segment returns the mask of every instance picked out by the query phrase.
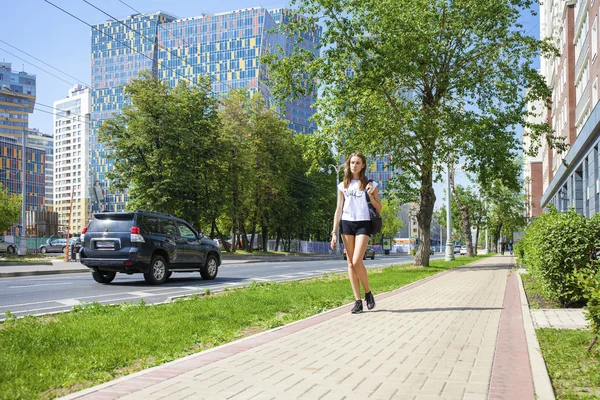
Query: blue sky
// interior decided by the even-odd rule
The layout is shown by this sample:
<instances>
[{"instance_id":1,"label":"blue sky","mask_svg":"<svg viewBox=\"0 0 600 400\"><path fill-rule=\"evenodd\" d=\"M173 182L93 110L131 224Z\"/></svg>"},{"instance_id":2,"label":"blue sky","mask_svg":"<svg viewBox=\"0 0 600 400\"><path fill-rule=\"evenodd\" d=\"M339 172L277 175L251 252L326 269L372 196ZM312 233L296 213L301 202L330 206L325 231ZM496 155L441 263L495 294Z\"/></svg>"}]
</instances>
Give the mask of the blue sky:
<instances>
[{"instance_id":1,"label":"blue sky","mask_svg":"<svg viewBox=\"0 0 600 400\"><path fill-rule=\"evenodd\" d=\"M52 106L53 102L66 97L69 88L78 82L90 84L90 27L57 9L43 0L12 0L4 5L5 14L0 25L0 60L12 63L13 71L25 71L37 76L37 97L36 110L29 118L29 126L48 133L52 132L52 109L45 106ZM287 7L288 2L280 0L228 0L220 1L176 0L172 1L156 0L123 0L126 4L143 13L152 13L160 10L181 18L193 17L205 13L213 13L260 6L267 8ZM81 0L48 0L90 24L102 23L109 18ZM130 15L135 12L119 0L87 0L117 18ZM535 36L539 36L539 17L533 17L527 12L521 17L526 31ZM443 193L440 185L436 185L436 208L440 206ZM72 76L67 76L23 53L24 52ZM466 183L465 177L459 177L459 183ZM61 78L50 75L40 69L45 70Z\"/></svg>"}]
</instances>

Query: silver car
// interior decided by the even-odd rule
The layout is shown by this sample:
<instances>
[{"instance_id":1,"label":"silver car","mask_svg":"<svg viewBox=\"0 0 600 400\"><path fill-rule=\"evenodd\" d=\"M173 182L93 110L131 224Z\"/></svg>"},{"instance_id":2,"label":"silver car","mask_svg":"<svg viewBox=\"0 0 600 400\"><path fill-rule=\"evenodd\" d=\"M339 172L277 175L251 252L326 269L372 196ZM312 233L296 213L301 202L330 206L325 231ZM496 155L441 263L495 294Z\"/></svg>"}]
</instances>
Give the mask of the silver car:
<instances>
[{"instance_id":1,"label":"silver car","mask_svg":"<svg viewBox=\"0 0 600 400\"><path fill-rule=\"evenodd\" d=\"M15 244L5 242L3 239L0 239L0 252L5 252L11 254L12 254L16 253L17 249L16 245L13 245Z\"/></svg>"},{"instance_id":2,"label":"silver car","mask_svg":"<svg viewBox=\"0 0 600 400\"><path fill-rule=\"evenodd\" d=\"M66 239L56 239L52 240L48 240L47 243L40 246L39 249L42 254L45 254L50 252L63 253L67 244L67 243Z\"/></svg>"}]
</instances>

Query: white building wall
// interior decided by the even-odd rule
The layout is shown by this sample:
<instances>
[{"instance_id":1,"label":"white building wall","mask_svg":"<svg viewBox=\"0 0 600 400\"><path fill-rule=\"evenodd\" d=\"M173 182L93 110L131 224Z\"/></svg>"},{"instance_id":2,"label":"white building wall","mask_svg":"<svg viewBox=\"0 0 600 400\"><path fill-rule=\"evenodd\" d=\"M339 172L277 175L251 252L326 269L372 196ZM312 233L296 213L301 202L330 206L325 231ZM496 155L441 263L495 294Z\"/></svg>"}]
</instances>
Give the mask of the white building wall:
<instances>
[{"instance_id":1,"label":"white building wall","mask_svg":"<svg viewBox=\"0 0 600 400\"><path fill-rule=\"evenodd\" d=\"M87 225L89 218L89 197L88 193L89 181L89 144L91 105L91 89L77 84L69 91L69 95L64 99L54 102L54 135L55 139L54 170L54 205L59 217L59 224L63 229L68 226L72 191L73 193L73 212L71 217L70 234L78 234Z\"/></svg>"}]
</instances>

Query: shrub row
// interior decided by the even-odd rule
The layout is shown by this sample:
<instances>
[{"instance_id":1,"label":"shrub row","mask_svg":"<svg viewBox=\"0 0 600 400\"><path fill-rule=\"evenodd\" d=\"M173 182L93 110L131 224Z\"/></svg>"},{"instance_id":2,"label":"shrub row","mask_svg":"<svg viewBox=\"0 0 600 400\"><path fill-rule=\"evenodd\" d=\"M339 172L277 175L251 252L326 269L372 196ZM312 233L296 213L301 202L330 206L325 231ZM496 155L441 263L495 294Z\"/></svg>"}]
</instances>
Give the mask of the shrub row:
<instances>
[{"instance_id":1,"label":"shrub row","mask_svg":"<svg viewBox=\"0 0 600 400\"><path fill-rule=\"evenodd\" d=\"M565 307L584 302L586 297L590 297L591 281L598 271L598 263L596 259L596 247L600 245L600 213L589 219L571 209L567 212L559 212L554 207L533 221L527 228L523 238L516 247L516 251L520 265L526 266L535 279L539 282L545 297L558 301Z\"/></svg>"}]
</instances>

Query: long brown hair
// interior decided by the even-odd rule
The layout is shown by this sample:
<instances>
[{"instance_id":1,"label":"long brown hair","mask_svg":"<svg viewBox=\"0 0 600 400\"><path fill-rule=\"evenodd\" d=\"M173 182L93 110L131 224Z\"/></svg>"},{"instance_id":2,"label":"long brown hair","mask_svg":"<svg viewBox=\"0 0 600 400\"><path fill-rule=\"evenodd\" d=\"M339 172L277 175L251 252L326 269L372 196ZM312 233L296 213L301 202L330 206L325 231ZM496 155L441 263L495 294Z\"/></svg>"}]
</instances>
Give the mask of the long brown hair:
<instances>
[{"instance_id":1,"label":"long brown hair","mask_svg":"<svg viewBox=\"0 0 600 400\"><path fill-rule=\"evenodd\" d=\"M350 166L350 162L353 157L359 157L362 161L364 165L359 174L359 189L364 191L368 183L368 179L366 176L367 161L365 156L361 152L356 152L351 155L347 157L344 163L344 188L347 189L349 185L353 178L353 174L352 174Z\"/></svg>"}]
</instances>

